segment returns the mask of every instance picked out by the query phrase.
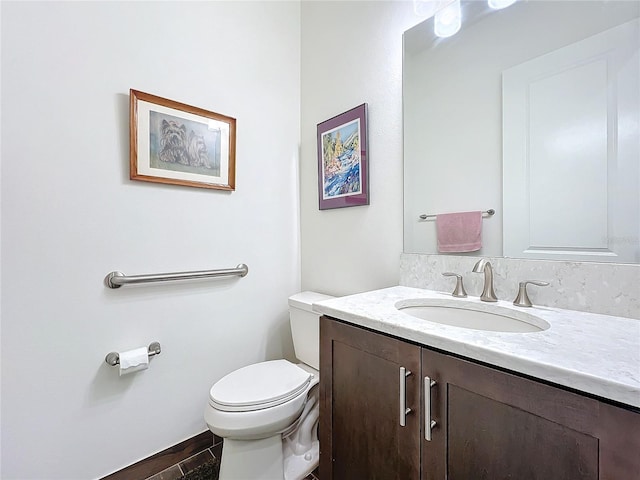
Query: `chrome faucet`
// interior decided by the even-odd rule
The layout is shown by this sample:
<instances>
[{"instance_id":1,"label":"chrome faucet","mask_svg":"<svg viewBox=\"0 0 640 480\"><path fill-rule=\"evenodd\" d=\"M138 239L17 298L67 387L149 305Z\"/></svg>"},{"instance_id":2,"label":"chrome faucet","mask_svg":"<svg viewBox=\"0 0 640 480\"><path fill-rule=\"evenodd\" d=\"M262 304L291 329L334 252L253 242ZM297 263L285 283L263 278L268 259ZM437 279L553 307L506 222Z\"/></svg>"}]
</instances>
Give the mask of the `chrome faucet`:
<instances>
[{"instance_id":1,"label":"chrome faucet","mask_svg":"<svg viewBox=\"0 0 640 480\"><path fill-rule=\"evenodd\" d=\"M456 285L454 290L452 296L460 298L467 298L467 293L464 287L462 275L451 272L445 272L441 274L444 276L455 276L457 279Z\"/></svg>"},{"instance_id":2,"label":"chrome faucet","mask_svg":"<svg viewBox=\"0 0 640 480\"><path fill-rule=\"evenodd\" d=\"M484 273L484 286L483 291L480 297L481 300L487 302L497 302L497 298L495 294L493 283L493 270L492 266L490 262L483 258L478 261L473 268L472 272L479 273Z\"/></svg>"},{"instance_id":3,"label":"chrome faucet","mask_svg":"<svg viewBox=\"0 0 640 480\"><path fill-rule=\"evenodd\" d=\"M526 284L532 284L538 286L549 286L549 282L539 281L528 280L530 281L519 282L519 290L516 298L513 303L515 306L526 307L532 307L532 304L527 293Z\"/></svg>"}]
</instances>

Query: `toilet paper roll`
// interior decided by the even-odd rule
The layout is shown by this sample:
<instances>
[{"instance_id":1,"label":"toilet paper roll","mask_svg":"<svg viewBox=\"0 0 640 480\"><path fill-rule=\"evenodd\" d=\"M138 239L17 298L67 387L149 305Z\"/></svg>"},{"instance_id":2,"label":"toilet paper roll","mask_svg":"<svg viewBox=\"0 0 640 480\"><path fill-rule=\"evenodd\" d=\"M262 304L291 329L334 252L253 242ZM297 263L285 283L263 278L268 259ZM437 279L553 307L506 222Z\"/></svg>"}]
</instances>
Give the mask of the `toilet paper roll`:
<instances>
[{"instance_id":1,"label":"toilet paper roll","mask_svg":"<svg viewBox=\"0 0 640 480\"><path fill-rule=\"evenodd\" d=\"M147 369L149 366L149 355L147 347L142 347L124 352L119 352L119 375L122 376L137 371Z\"/></svg>"}]
</instances>

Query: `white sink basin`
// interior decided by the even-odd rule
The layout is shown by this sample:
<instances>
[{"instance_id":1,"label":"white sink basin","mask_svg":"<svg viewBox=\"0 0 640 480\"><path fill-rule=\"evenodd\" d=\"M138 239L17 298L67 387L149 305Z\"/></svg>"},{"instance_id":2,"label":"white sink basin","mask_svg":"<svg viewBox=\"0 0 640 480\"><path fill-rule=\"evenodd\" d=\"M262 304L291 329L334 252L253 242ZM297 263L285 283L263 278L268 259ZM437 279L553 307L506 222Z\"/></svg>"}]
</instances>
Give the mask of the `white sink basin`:
<instances>
[{"instance_id":1,"label":"white sink basin","mask_svg":"<svg viewBox=\"0 0 640 480\"><path fill-rule=\"evenodd\" d=\"M403 313L432 322L464 328L488 331L523 333L539 332L547 329L551 326L544 320L534 315L528 313L490 304L485 305L480 303L462 300L426 299L415 299L398 302L395 307Z\"/></svg>"}]
</instances>

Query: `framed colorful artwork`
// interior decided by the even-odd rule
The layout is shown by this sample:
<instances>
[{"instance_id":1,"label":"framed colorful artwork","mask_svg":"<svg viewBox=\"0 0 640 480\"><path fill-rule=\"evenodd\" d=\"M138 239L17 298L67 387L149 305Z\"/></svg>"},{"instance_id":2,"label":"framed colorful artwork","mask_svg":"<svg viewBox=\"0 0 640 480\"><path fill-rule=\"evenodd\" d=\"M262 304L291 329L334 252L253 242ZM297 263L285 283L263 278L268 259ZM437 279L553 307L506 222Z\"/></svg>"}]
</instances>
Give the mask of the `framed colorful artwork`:
<instances>
[{"instance_id":1,"label":"framed colorful artwork","mask_svg":"<svg viewBox=\"0 0 640 480\"><path fill-rule=\"evenodd\" d=\"M130 179L212 189L235 190L235 161L236 119L224 115L131 89L130 94Z\"/></svg>"},{"instance_id":2,"label":"framed colorful artwork","mask_svg":"<svg viewBox=\"0 0 640 480\"><path fill-rule=\"evenodd\" d=\"M321 210L369 204L368 160L367 137L367 103L354 108L317 125L318 175L319 209Z\"/></svg>"}]
</instances>

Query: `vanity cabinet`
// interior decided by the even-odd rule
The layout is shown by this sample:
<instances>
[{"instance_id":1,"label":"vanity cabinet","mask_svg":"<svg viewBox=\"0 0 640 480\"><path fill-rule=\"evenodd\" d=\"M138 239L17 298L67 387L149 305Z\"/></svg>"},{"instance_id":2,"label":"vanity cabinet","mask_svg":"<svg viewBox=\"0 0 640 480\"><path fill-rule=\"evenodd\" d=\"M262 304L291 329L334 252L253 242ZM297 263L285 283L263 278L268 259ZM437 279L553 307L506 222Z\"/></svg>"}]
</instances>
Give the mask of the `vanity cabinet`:
<instances>
[{"instance_id":1,"label":"vanity cabinet","mask_svg":"<svg viewBox=\"0 0 640 480\"><path fill-rule=\"evenodd\" d=\"M320 437L320 473L322 480L382 479L466 480L640 480L640 413L603 402L594 398L440 352L322 316L321 325ZM434 421L430 440L425 439L429 421ZM401 411L407 411L405 425L401 427ZM403 378L400 367L411 373Z\"/></svg>"},{"instance_id":2,"label":"vanity cabinet","mask_svg":"<svg viewBox=\"0 0 640 480\"><path fill-rule=\"evenodd\" d=\"M319 427L320 449L320 475L323 480L339 479L364 480L416 479L420 477L420 384L421 348L409 343L321 317L320 330L320 422ZM399 401L401 390L399 379L401 367L405 369L404 390L406 421L404 427L400 425Z\"/></svg>"}]
</instances>

